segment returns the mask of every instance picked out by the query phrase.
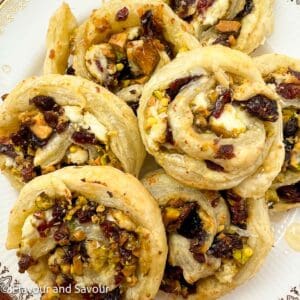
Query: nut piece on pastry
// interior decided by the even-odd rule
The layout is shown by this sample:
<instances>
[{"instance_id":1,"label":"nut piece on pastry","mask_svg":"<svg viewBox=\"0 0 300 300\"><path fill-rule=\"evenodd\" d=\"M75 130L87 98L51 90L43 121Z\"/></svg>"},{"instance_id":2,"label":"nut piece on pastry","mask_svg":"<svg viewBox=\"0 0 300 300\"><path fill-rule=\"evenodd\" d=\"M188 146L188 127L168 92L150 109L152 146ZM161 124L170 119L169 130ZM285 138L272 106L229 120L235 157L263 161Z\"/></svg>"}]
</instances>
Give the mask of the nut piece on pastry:
<instances>
[{"instance_id":1,"label":"nut piece on pastry","mask_svg":"<svg viewBox=\"0 0 300 300\"><path fill-rule=\"evenodd\" d=\"M12 182L15 187L19 188L26 182L39 175L54 171L68 165L110 165L138 176L145 155L145 151L139 134L137 121L131 109L119 98L104 88L88 80L73 76L63 75L46 75L41 77L32 77L20 83L6 98L0 109L0 165L3 172Z\"/></svg>"},{"instance_id":2,"label":"nut piece on pastry","mask_svg":"<svg viewBox=\"0 0 300 300\"><path fill-rule=\"evenodd\" d=\"M89 79L104 86L120 96L135 110L141 95L140 91L143 85L157 69L168 63L178 52L190 50L199 46L197 39L191 34L192 30L164 3L158 0L113 0L103 4L100 9L94 11L88 19L76 29L72 42L72 52L73 68L76 75ZM50 28L55 25L50 23Z\"/></svg>"},{"instance_id":3,"label":"nut piece on pastry","mask_svg":"<svg viewBox=\"0 0 300 300\"><path fill-rule=\"evenodd\" d=\"M248 56L240 52L221 46L211 46L184 53L154 75L144 88L138 113L139 125L143 140L147 150L165 170L168 174L184 184L201 189L219 190L232 188L243 197L261 197L271 185L272 181L279 174L284 158L284 149L282 141L282 118L276 95L265 84L253 62Z\"/></svg>"},{"instance_id":4,"label":"nut piece on pastry","mask_svg":"<svg viewBox=\"0 0 300 300\"><path fill-rule=\"evenodd\" d=\"M158 202L160 206L164 224L167 232L169 253L164 276L160 289L166 293L190 299L216 299L250 279L258 270L272 246L273 236L270 224L267 207L263 198L259 199L244 199L230 190L220 192L212 191L200 191L183 185L166 175L162 169L146 175L142 181L144 185Z\"/></svg>"},{"instance_id":5,"label":"nut piece on pastry","mask_svg":"<svg viewBox=\"0 0 300 300\"><path fill-rule=\"evenodd\" d=\"M285 148L285 160L281 172L274 181L272 187L266 192L266 199L273 211L281 211L300 206L300 118L300 61L283 55L275 54L269 54L255 58L255 62L260 70L265 81L277 94L281 98L283 119L283 133Z\"/></svg>"},{"instance_id":6,"label":"nut piece on pastry","mask_svg":"<svg viewBox=\"0 0 300 300\"><path fill-rule=\"evenodd\" d=\"M34 179L23 188L11 212L9 221L7 241L6 245L8 249L16 249L19 260L19 272L23 273L27 271L32 280L51 294L51 286L55 292L58 287L73 286L73 291L79 299L93 299L97 295L89 294L88 287L96 287L92 290L97 294L97 287L103 286L108 288L109 292L103 295L104 299L125 299L136 300L153 299L158 290L163 274L167 253L167 242L159 208L156 202L138 180L131 175L110 167L85 166L83 167L68 167ZM49 294L44 294L42 299L52 299ZM56 294L56 299L66 299L60 294ZM86 290L86 294L80 295L77 292ZM70 295L64 295L70 299L75 299Z\"/></svg>"},{"instance_id":7,"label":"nut piece on pastry","mask_svg":"<svg viewBox=\"0 0 300 300\"><path fill-rule=\"evenodd\" d=\"M180 17L192 26L195 34L203 46L215 44L221 44L247 53L251 53L259 46L264 43L266 37L272 32L273 24L273 0L189 0L171 0L170 5L177 14Z\"/></svg>"}]
</instances>

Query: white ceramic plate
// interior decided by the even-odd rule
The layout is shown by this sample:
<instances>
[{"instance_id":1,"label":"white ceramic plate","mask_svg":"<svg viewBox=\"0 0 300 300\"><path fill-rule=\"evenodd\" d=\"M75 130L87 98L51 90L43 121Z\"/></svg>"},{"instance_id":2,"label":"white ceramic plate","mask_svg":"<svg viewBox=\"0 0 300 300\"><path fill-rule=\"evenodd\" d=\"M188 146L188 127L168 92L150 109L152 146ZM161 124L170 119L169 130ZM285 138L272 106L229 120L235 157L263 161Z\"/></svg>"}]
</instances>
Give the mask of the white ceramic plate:
<instances>
[{"instance_id":1,"label":"white ceramic plate","mask_svg":"<svg viewBox=\"0 0 300 300\"><path fill-rule=\"evenodd\" d=\"M5 0L0 7L0 95L8 92L20 81L28 76L40 74L45 50L45 38L49 18L63 0ZM288 225L293 222L300 222L300 211L290 211L289 213L278 216L274 219L274 229L276 237L276 241L272 250L260 272L250 281L222 299L227 300L276 300L300 300L300 254L289 248L284 238L284 234ZM7 251L4 246L6 236L7 222L10 209L18 194L11 188L7 180L1 174L0 181L1 197L0 202L0 291L10 288L12 299L39 299L39 295L35 293L35 286L26 275L19 274L17 270L17 262L14 251ZM267 41L264 47L257 50L256 54L271 52L282 53L296 57L300 55L300 0L276 0L275 27L274 34ZM100 0L67 0L77 18L81 21L90 14L91 10L100 6Z\"/></svg>"}]
</instances>

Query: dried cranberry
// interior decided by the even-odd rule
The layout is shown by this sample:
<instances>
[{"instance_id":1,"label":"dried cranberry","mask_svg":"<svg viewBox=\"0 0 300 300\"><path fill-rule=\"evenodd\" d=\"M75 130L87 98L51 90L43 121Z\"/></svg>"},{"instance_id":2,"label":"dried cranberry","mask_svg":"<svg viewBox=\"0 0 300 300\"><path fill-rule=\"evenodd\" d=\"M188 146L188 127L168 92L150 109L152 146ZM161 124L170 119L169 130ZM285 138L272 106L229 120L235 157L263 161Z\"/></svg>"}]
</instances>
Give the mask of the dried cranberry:
<instances>
[{"instance_id":1,"label":"dried cranberry","mask_svg":"<svg viewBox=\"0 0 300 300\"><path fill-rule=\"evenodd\" d=\"M52 111L50 110L57 111L59 108L59 106L55 101L53 97L40 95L35 97L30 100L30 103L33 103L39 110L44 111Z\"/></svg>"},{"instance_id":2,"label":"dried cranberry","mask_svg":"<svg viewBox=\"0 0 300 300\"><path fill-rule=\"evenodd\" d=\"M18 132L14 133L11 135L11 139L13 143L15 146L19 146L25 149L29 146L30 146L34 149L36 149L38 147L42 147L46 145L47 144L47 140L41 140L33 134L29 128L27 126L21 125L21 126Z\"/></svg>"},{"instance_id":3,"label":"dried cranberry","mask_svg":"<svg viewBox=\"0 0 300 300\"><path fill-rule=\"evenodd\" d=\"M0 144L0 153L1 153L8 156L12 158L15 158L17 155L17 153L16 153L12 144Z\"/></svg>"},{"instance_id":4,"label":"dried cranberry","mask_svg":"<svg viewBox=\"0 0 300 300\"><path fill-rule=\"evenodd\" d=\"M68 75L75 75L75 70L72 65L68 67L66 73Z\"/></svg>"},{"instance_id":5,"label":"dried cranberry","mask_svg":"<svg viewBox=\"0 0 300 300\"><path fill-rule=\"evenodd\" d=\"M292 70L290 67L289 69L289 73L299 80L300 80L300 72L298 71Z\"/></svg>"},{"instance_id":6,"label":"dried cranberry","mask_svg":"<svg viewBox=\"0 0 300 300\"><path fill-rule=\"evenodd\" d=\"M212 112L212 116L215 118L219 118L223 112L225 105L226 104L231 102L232 100L232 95L230 90L224 90L218 97L218 98L216 101L214 108Z\"/></svg>"},{"instance_id":7,"label":"dried cranberry","mask_svg":"<svg viewBox=\"0 0 300 300\"><path fill-rule=\"evenodd\" d=\"M55 241L59 243L61 245L65 245L69 243L70 232L66 224L61 224L59 228L55 231L53 236Z\"/></svg>"},{"instance_id":8,"label":"dried cranberry","mask_svg":"<svg viewBox=\"0 0 300 300\"><path fill-rule=\"evenodd\" d=\"M133 111L136 116L137 114L137 110L139 106L139 102L137 101L130 101L126 103L130 106Z\"/></svg>"},{"instance_id":9,"label":"dried cranberry","mask_svg":"<svg viewBox=\"0 0 300 300\"><path fill-rule=\"evenodd\" d=\"M191 240L190 244L190 248L189 249L193 255L194 258L200 263L204 263L206 260L205 256L201 251L203 250L201 249L205 242L205 240L206 234L199 238Z\"/></svg>"},{"instance_id":10,"label":"dried cranberry","mask_svg":"<svg viewBox=\"0 0 300 300\"><path fill-rule=\"evenodd\" d=\"M215 239L211 247L208 251L208 254L212 255L218 258L228 258L228 259L232 258L234 248L235 249L242 249L243 247L243 243L241 238L238 234L222 233L215 238Z\"/></svg>"},{"instance_id":11,"label":"dried cranberry","mask_svg":"<svg viewBox=\"0 0 300 300\"><path fill-rule=\"evenodd\" d=\"M221 166L209 160L205 160L206 165L208 169L219 172L224 172L224 168Z\"/></svg>"},{"instance_id":12,"label":"dried cranberry","mask_svg":"<svg viewBox=\"0 0 300 300\"><path fill-rule=\"evenodd\" d=\"M45 236L46 238L49 228L50 228L49 223L48 223L45 221L41 222L37 227L37 231L38 231L40 236L44 238Z\"/></svg>"},{"instance_id":13,"label":"dried cranberry","mask_svg":"<svg viewBox=\"0 0 300 300\"><path fill-rule=\"evenodd\" d=\"M162 34L163 30L161 26L158 22L154 16L152 11L151 10L147 10L141 17L141 22L143 29L144 35L147 36L152 37L159 36Z\"/></svg>"},{"instance_id":14,"label":"dried cranberry","mask_svg":"<svg viewBox=\"0 0 300 300\"><path fill-rule=\"evenodd\" d=\"M88 130L80 129L80 131L77 131L73 133L72 138L76 143L81 144L97 144L97 140L94 134L87 131Z\"/></svg>"},{"instance_id":15,"label":"dried cranberry","mask_svg":"<svg viewBox=\"0 0 300 300\"><path fill-rule=\"evenodd\" d=\"M168 143L172 145L176 144L175 143L173 137L172 130L169 123L167 123L166 138L166 143Z\"/></svg>"},{"instance_id":16,"label":"dried cranberry","mask_svg":"<svg viewBox=\"0 0 300 300\"><path fill-rule=\"evenodd\" d=\"M26 164L26 166L22 168L21 173L22 178L24 182L28 182L34 178L36 176L34 168L34 166L31 162L31 164Z\"/></svg>"},{"instance_id":17,"label":"dried cranberry","mask_svg":"<svg viewBox=\"0 0 300 300\"><path fill-rule=\"evenodd\" d=\"M19 267L19 271L20 273L24 273L29 267L36 264L36 262L30 255L22 254L21 255L18 263Z\"/></svg>"},{"instance_id":18,"label":"dried cranberry","mask_svg":"<svg viewBox=\"0 0 300 300\"><path fill-rule=\"evenodd\" d=\"M131 251L121 247L119 250L121 258L121 261L120 261L123 266L125 265L132 264L134 263L135 259Z\"/></svg>"},{"instance_id":19,"label":"dried cranberry","mask_svg":"<svg viewBox=\"0 0 300 300\"><path fill-rule=\"evenodd\" d=\"M9 94L7 92L5 95L4 93L1 97L2 101L4 101L7 97Z\"/></svg>"},{"instance_id":20,"label":"dried cranberry","mask_svg":"<svg viewBox=\"0 0 300 300\"><path fill-rule=\"evenodd\" d=\"M215 45L222 45L228 47L230 47L229 36L228 34L222 33L224 34L219 34L218 36L212 44Z\"/></svg>"},{"instance_id":21,"label":"dried cranberry","mask_svg":"<svg viewBox=\"0 0 300 300\"><path fill-rule=\"evenodd\" d=\"M204 13L214 2L216 0L198 0L197 7L197 8L200 13Z\"/></svg>"},{"instance_id":22,"label":"dried cranberry","mask_svg":"<svg viewBox=\"0 0 300 300\"><path fill-rule=\"evenodd\" d=\"M58 117L59 117L57 113L52 111L45 111L44 113L44 117L46 122L51 128L55 129L58 123Z\"/></svg>"},{"instance_id":23,"label":"dried cranberry","mask_svg":"<svg viewBox=\"0 0 300 300\"><path fill-rule=\"evenodd\" d=\"M78 219L80 223L84 223L92 221L91 220L92 216L96 214L96 204L93 202L89 202L89 206L86 208L85 206L85 209L81 209L76 212L76 216Z\"/></svg>"},{"instance_id":24,"label":"dried cranberry","mask_svg":"<svg viewBox=\"0 0 300 300\"><path fill-rule=\"evenodd\" d=\"M236 16L237 19L241 19L251 13L254 7L254 5L253 0L246 0L246 3L243 10Z\"/></svg>"},{"instance_id":25,"label":"dried cranberry","mask_svg":"<svg viewBox=\"0 0 300 300\"><path fill-rule=\"evenodd\" d=\"M278 85L276 89L277 93L283 97L284 98L290 100L292 100L300 97L300 86L299 84L289 83L282 83Z\"/></svg>"},{"instance_id":26,"label":"dried cranberry","mask_svg":"<svg viewBox=\"0 0 300 300\"><path fill-rule=\"evenodd\" d=\"M289 119L284 126L284 136L285 138L289 137L293 137L295 136L297 132L299 127L298 126L298 119L295 117L293 117Z\"/></svg>"},{"instance_id":27,"label":"dried cranberry","mask_svg":"<svg viewBox=\"0 0 300 300\"><path fill-rule=\"evenodd\" d=\"M243 229L246 229L247 227L248 212L247 203L245 199L236 194L229 190L225 192L225 197L224 197L227 201L229 208L231 216L231 223Z\"/></svg>"},{"instance_id":28,"label":"dried cranberry","mask_svg":"<svg viewBox=\"0 0 300 300\"><path fill-rule=\"evenodd\" d=\"M62 122L58 122L57 127L56 125L56 129L55 127L57 133L61 133L65 131L68 127L70 122L68 121L64 121Z\"/></svg>"},{"instance_id":29,"label":"dried cranberry","mask_svg":"<svg viewBox=\"0 0 300 300\"><path fill-rule=\"evenodd\" d=\"M191 285L187 282L186 281L183 276L183 271L180 267L176 266L172 266L168 264L167 264L165 268L164 276L160 287L161 290L167 293L171 293L182 296L185 298L192 294L196 293L196 285Z\"/></svg>"},{"instance_id":30,"label":"dried cranberry","mask_svg":"<svg viewBox=\"0 0 300 300\"><path fill-rule=\"evenodd\" d=\"M177 231L178 233L188 239L198 238L199 237L206 236L206 234L203 228L201 220L197 211L198 207L198 206L194 204L193 206L189 206L189 210L187 215L185 217L180 227Z\"/></svg>"},{"instance_id":31,"label":"dried cranberry","mask_svg":"<svg viewBox=\"0 0 300 300\"><path fill-rule=\"evenodd\" d=\"M278 196L284 201L290 203L296 203L300 202L300 182L296 183L297 184L282 187L278 188L277 191Z\"/></svg>"},{"instance_id":32,"label":"dried cranberry","mask_svg":"<svg viewBox=\"0 0 300 300\"><path fill-rule=\"evenodd\" d=\"M238 103L245 107L248 112L258 118L264 121L275 122L278 120L279 115L278 110L278 106L276 101L270 99L263 95L257 95L246 101Z\"/></svg>"},{"instance_id":33,"label":"dried cranberry","mask_svg":"<svg viewBox=\"0 0 300 300\"><path fill-rule=\"evenodd\" d=\"M58 222L62 221L66 214L66 209L63 207L57 204L55 204L52 211L52 217L54 222Z\"/></svg>"},{"instance_id":34,"label":"dried cranberry","mask_svg":"<svg viewBox=\"0 0 300 300\"><path fill-rule=\"evenodd\" d=\"M118 11L116 15L116 21L124 21L128 18L129 12L128 8L126 7L124 7Z\"/></svg>"},{"instance_id":35,"label":"dried cranberry","mask_svg":"<svg viewBox=\"0 0 300 300\"><path fill-rule=\"evenodd\" d=\"M100 224L100 226L104 234L108 239L112 239L115 241L119 240L120 230L120 228L113 222L106 220Z\"/></svg>"},{"instance_id":36,"label":"dried cranberry","mask_svg":"<svg viewBox=\"0 0 300 300\"><path fill-rule=\"evenodd\" d=\"M202 76L199 75L195 75L193 76L189 76L177 79L169 84L169 86L166 92L172 101L174 99L183 87L189 83L198 79Z\"/></svg>"},{"instance_id":37,"label":"dried cranberry","mask_svg":"<svg viewBox=\"0 0 300 300\"><path fill-rule=\"evenodd\" d=\"M234 150L234 146L232 145L221 145L218 149L216 154L215 157L217 159L223 159L227 160L231 159L235 157Z\"/></svg>"}]
</instances>

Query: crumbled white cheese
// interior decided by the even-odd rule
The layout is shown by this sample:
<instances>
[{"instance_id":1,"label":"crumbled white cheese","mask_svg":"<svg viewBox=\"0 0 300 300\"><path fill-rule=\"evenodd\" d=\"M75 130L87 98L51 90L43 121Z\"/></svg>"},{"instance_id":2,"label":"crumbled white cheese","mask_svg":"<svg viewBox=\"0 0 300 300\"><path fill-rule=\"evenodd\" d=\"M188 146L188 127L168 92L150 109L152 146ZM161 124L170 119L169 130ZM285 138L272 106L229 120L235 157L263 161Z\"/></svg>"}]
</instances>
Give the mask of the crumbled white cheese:
<instances>
[{"instance_id":1,"label":"crumbled white cheese","mask_svg":"<svg viewBox=\"0 0 300 300\"><path fill-rule=\"evenodd\" d=\"M97 139L105 143L106 141L107 143L107 134L108 132L105 126L99 122L95 116L88 112L87 111L84 115L83 120L85 124L89 126L90 130L90 131L94 133Z\"/></svg>"},{"instance_id":2,"label":"crumbled white cheese","mask_svg":"<svg viewBox=\"0 0 300 300\"><path fill-rule=\"evenodd\" d=\"M67 158L69 159L71 163L79 165L81 165L87 162L88 160L88 151L87 151L84 149L78 147L75 152L71 153L71 152L67 154Z\"/></svg>"},{"instance_id":3,"label":"crumbled white cheese","mask_svg":"<svg viewBox=\"0 0 300 300\"><path fill-rule=\"evenodd\" d=\"M82 122L83 118L82 111L80 107L76 106L64 106L64 113L67 118L73 123L78 123Z\"/></svg>"},{"instance_id":4,"label":"crumbled white cheese","mask_svg":"<svg viewBox=\"0 0 300 300\"><path fill-rule=\"evenodd\" d=\"M223 134L227 136L235 137L242 133L246 131L247 127L245 120L247 120L245 113L238 108L233 106L230 104L226 104L224 108L224 110L219 118L211 117L209 121L209 125L210 125L212 130L219 133L219 134Z\"/></svg>"}]
</instances>

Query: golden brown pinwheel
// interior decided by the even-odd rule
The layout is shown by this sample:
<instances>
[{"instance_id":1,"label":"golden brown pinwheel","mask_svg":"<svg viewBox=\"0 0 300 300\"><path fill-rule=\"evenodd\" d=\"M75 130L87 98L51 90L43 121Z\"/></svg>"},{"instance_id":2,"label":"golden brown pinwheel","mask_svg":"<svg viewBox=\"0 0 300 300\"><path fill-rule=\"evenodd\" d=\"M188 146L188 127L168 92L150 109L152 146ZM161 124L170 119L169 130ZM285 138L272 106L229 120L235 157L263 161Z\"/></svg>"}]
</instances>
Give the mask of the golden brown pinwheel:
<instances>
[{"instance_id":1,"label":"golden brown pinwheel","mask_svg":"<svg viewBox=\"0 0 300 300\"><path fill-rule=\"evenodd\" d=\"M299 126L300 122L300 61L283 55L275 54L268 54L254 59L260 70L265 81L277 94L281 98L283 117L283 132L285 148L285 160L281 172L274 181L272 187L266 194L266 198L271 208L276 211L285 210L300 206L300 130Z\"/></svg>"},{"instance_id":2,"label":"golden brown pinwheel","mask_svg":"<svg viewBox=\"0 0 300 300\"><path fill-rule=\"evenodd\" d=\"M178 16L190 24L194 28L194 33L198 38L201 44L204 46L215 44L221 44L247 53L251 53L259 46L264 43L266 37L272 32L273 24L273 0L184 0L170 0L169 3Z\"/></svg>"},{"instance_id":3,"label":"golden brown pinwheel","mask_svg":"<svg viewBox=\"0 0 300 300\"><path fill-rule=\"evenodd\" d=\"M284 149L282 141L282 125L281 112L277 102L276 94L266 86L252 60L246 54L221 46L211 46L190 51L181 55L154 75L145 86L141 100L138 113L139 125L143 140L147 150L165 170L168 174L184 184L201 189L218 190L234 188L237 193L243 197L262 197L280 171L284 156Z\"/></svg>"},{"instance_id":4,"label":"golden brown pinwheel","mask_svg":"<svg viewBox=\"0 0 300 300\"><path fill-rule=\"evenodd\" d=\"M136 118L131 110L122 100L105 89L94 83L79 77L64 75L47 75L40 77L32 77L20 83L6 98L0 109L0 165L2 170L18 189L24 184L36 176L50 172L68 165L110 165L136 175L138 174L144 159L145 151L140 137Z\"/></svg>"},{"instance_id":5,"label":"golden brown pinwheel","mask_svg":"<svg viewBox=\"0 0 300 300\"><path fill-rule=\"evenodd\" d=\"M153 299L158 290L163 274L167 252L167 246L165 232L159 208L156 202L138 180L132 176L111 167L83 166L85 167L67 167L52 173L35 178L22 189L21 193L10 214L7 242L7 249L18 249L17 254L19 258L19 270L22 274L25 270L35 282L47 292L42 299L99 299L126 299L135 300ZM57 293L59 287L70 287L73 294L62 295ZM108 293L101 294L100 286L108 288ZM94 287L95 294L89 293L87 287ZM100 287L98 295L96 287ZM86 294L79 294L83 290Z\"/></svg>"},{"instance_id":6,"label":"golden brown pinwheel","mask_svg":"<svg viewBox=\"0 0 300 300\"><path fill-rule=\"evenodd\" d=\"M77 75L91 80L108 88L130 104L135 109L138 105L138 101L142 91L143 85L157 69L166 64L180 51L185 51L199 46L197 39L190 34L189 26L177 17L166 4L158 0L113 0L103 4L100 9L94 11L86 21L75 30L72 41L72 69L68 69ZM68 57L57 48L53 47L57 38L57 33L70 28L66 23L73 18L65 18L62 12L66 9L63 5L58 11L50 24L48 36L48 54L46 58L45 66L56 65L55 61L60 60L68 61ZM56 73L57 68L47 68L47 72Z\"/></svg>"},{"instance_id":7,"label":"golden brown pinwheel","mask_svg":"<svg viewBox=\"0 0 300 300\"><path fill-rule=\"evenodd\" d=\"M267 207L263 198L257 199L243 199L231 190L219 192L213 191L200 191L183 185L166 175L163 170L158 170L147 175L142 181L144 185L160 205L163 220L167 233L169 250L167 263L160 289L166 293L174 295L174 299L180 296L189 299L216 299L243 283L253 276L258 270L272 246L273 238Z\"/></svg>"}]
</instances>

